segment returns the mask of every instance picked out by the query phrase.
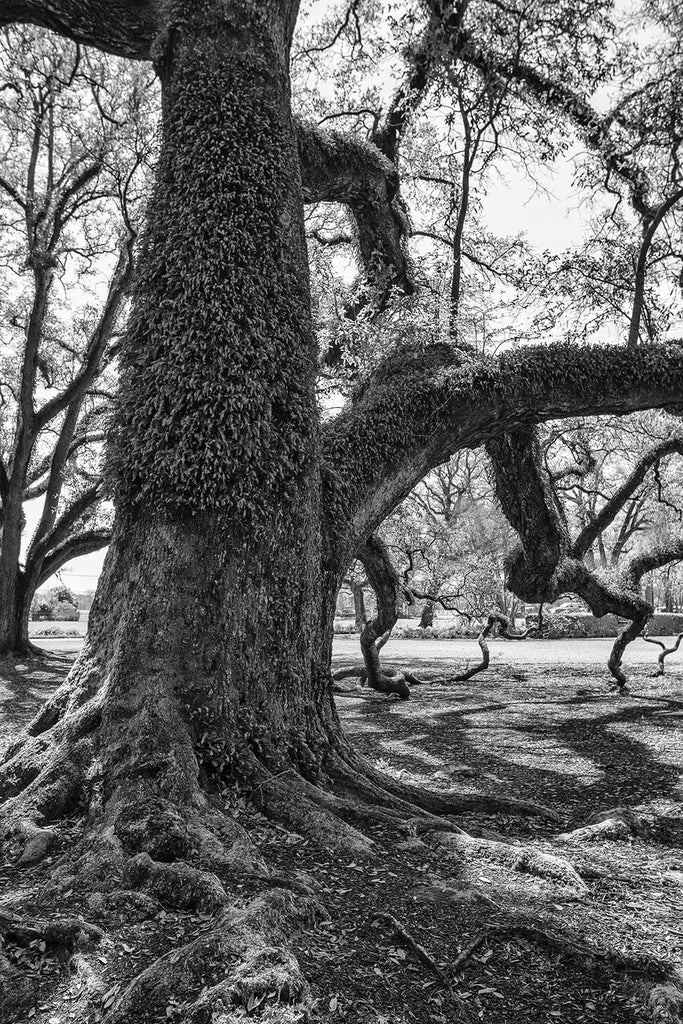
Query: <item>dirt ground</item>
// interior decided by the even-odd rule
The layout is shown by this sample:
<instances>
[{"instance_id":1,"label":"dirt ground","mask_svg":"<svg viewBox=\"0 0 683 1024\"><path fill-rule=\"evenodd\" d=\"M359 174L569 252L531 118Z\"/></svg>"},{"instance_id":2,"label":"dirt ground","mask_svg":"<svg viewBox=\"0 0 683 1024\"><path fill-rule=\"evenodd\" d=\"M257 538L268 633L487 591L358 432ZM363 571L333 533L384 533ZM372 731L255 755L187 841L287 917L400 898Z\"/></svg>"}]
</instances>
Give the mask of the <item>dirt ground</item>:
<instances>
[{"instance_id":1,"label":"dirt ground","mask_svg":"<svg viewBox=\"0 0 683 1024\"><path fill-rule=\"evenodd\" d=\"M558 818L512 813L466 813L456 820L472 834L511 841L514 855L507 864L486 855L465 860L448 848L378 825L373 833L378 848L375 861L341 863L303 838L273 827L244 806L233 809L249 825L273 871L308 873L330 918L296 935L292 946L317 1000L312 1020L392 1024L463 1021L522 1022L626 1022L679 1020L675 991L650 993L683 962L683 797L681 737L683 670L673 664L662 679L652 678L656 652L644 645L643 661L631 669L631 694L619 697L609 690L603 662L582 661L572 644L545 642L546 663L523 659L525 644L492 645L492 669L462 685L416 687L407 703L363 690L337 699L341 717L356 743L377 767L423 785L519 798L549 807ZM161 909L151 922L120 921L87 969L100 972L103 993L101 1014L83 1015L79 1002L81 976L36 953L28 966L44 976L43 999L25 1019L45 1024L103 1020L114 996L150 956L206 928L206 917ZM3 669L0 690L0 748L23 726L68 668L69 658L52 656L44 662L19 662ZM618 807L629 807L637 816L636 834L586 841L557 837L584 824L592 813ZM387 647L387 663L425 673L443 674L448 651L435 658L421 643ZM569 859L581 877L581 885L537 873L528 849ZM0 865L0 891L38 884L48 865L23 873L11 864ZM335 667L346 667L358 659L354 640L335 647ZM232 887L238 901L260 890L247 883ZM168 1006L166 1020L183 1021L181 1006ZM255 1006L244 1015L260 1017Z\"/></svg>"}]
</instances>

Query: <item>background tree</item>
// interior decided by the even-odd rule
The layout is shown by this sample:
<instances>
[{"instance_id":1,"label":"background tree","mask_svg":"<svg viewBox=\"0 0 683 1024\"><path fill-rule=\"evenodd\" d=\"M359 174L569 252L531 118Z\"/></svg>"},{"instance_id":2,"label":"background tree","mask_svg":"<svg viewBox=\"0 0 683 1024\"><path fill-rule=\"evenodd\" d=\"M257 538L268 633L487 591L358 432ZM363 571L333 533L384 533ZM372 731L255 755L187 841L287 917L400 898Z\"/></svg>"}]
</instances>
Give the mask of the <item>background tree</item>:
<instances>
[{"instance_id":1,"label":"background tree","mask_svg":"<svg viewBox=\"0 0 683 1024\"><path fill-rule=\"evenodd\" d=\"M4 29L0 49L0 146L3 154L0 181L0 243L4 255L0 299L3 327L3 346L0 418L0 653L27 650L29 609L36 589L71 558L103 548L110 536L109 514L102 507L103 487L99 456L114 385L113 365L132 275L135 226L151 138L149 76L32 29ZM26 539L26 502L41 510L30 538ZM101 305L93 296L110 277Z\"/></svg>"}]
</instances>

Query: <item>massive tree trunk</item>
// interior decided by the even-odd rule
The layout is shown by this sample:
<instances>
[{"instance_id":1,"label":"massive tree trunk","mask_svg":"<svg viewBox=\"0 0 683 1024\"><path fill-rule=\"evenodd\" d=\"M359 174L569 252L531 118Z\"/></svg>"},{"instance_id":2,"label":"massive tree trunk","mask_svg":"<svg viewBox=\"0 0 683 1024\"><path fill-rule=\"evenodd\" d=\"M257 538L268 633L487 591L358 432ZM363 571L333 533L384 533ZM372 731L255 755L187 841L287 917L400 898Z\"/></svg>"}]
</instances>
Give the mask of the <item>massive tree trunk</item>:
<instances>
[{"instance_id":1,"label":"massive tree trunk","mask_svg":"<svg viewBox=\"0 0 683 1024\"><path fill-rule=\"evenodd\" d=\"M228 900L216 874L265 868L241 827L209 802L234 785L249 786L255 802L274 816L309 828L318 807L304 795L341 740L324 666L322 521L315 388L317 353L309 316L308 279L296 140L291 122L287 65L295 4L250 2L237 5L186 0L166 5L168 19L152 49L163 86L162 146L129 331L122 354L122 385L108 467L117 502L116 527L91 617L86 647L65 684L7 756L0 772L0 831L5 857L17 848L26 864L40 857L57 841L63 816L84 811L82 840L68 858L76 887L104 890L136 886L181 906L219 907ZM107 1020L132 1020L144 1012L161 1013L181 982L168 964L160 966L152 997L142 976ZM371 842L320 809L319 837L367 852ZM272 941L276 928L257 915L262 935ZM288 769L300 782L286 787L281 777Z\"/></svg>"},{"instance_id":2,"label":"massive tree trunk","mask_svg":"<svg viewBox=\"0 0 683 1024\"><path fill-rule=\"evenodd\" d=\"M86 770L100 779L106 807L145 806L145 794L192 802L197 788L197 759L210 774L231 777L256 753L290 758L313 772L318 748L338 730L321 668L321 524L315 393L316 348L310 325L306 257L296 143L290 115L287 66L291 12L286 5L246 5L226 15L222 4L176 3L153 51L163 84L163 144L139 274L134 311L122 359L122 387L109 463L118 503L117 525L93 611L87 647L68 684L69 702L90 705L87 758L75 757L73 794L81 790Z\"/></svg>"}]
</instances>

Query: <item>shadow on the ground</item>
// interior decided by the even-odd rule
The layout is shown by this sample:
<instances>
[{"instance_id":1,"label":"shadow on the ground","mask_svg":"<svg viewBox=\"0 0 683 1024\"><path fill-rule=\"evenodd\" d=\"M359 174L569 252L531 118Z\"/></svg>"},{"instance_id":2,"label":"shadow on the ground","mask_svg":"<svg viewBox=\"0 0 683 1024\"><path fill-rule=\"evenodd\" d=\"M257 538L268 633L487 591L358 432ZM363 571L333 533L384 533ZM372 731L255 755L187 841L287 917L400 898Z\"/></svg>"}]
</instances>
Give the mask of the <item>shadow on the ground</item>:
<instances>
[{"instance_id":1,"label":"shadow on the ground","mask_svg":"<svg viewBox=\"0 0 683 1024\"><path fill-rule=\"evenodd\" d=\"M18 734L31 720L44 702L55 690L66 676L73 662L73 657L46 653L45 655L9 656L0 660L0 755Z\"/></svg>"},{"instance_id":2,"label":"shadow on the ground","mask_svg":"<svg viewBox=\"0 0 683 1024\"><path fill-rule=\"evenodd\" d=\"M683 763L679 740L683 714L679 675L654 679L641 670L633 672L631 695L621 697L608 690L602 666L539 668L529 679L503 665L466 683L447 687L414 687L411 701L339 699L341 717L357 744L382 767L407 774L418 783L441 787L454 784L466 765L474 776L467 785L491 794L512 795L551 806L574 825L594 811L619 805L635 806L660 801L682 802L681 767ZM683 827L673 817L667 829L662 822L662 840L680 842Z\"/></svg>"}]
</instances>

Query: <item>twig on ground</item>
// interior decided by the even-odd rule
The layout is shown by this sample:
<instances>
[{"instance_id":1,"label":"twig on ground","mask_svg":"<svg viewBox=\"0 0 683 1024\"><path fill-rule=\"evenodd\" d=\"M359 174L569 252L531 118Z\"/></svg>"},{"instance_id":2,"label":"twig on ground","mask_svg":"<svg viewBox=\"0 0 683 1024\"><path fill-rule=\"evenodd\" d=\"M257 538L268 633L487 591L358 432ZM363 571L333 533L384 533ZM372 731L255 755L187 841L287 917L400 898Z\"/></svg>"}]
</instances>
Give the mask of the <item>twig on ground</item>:
<instances>
[{"instance_id":1,"label":"twig on ground","mask_svg":"<svg viewBox=\"0 0 683 1024\"><path fill-rule=\"evenodd\" d=\"M419 961L433 973L454 999L456 998L450 981L426 950L394 916L388 913L377 912L372 915L372 921L378 921L387 925L391 928L396 938L413 952Z\"/></svg>"}]
</instances>

